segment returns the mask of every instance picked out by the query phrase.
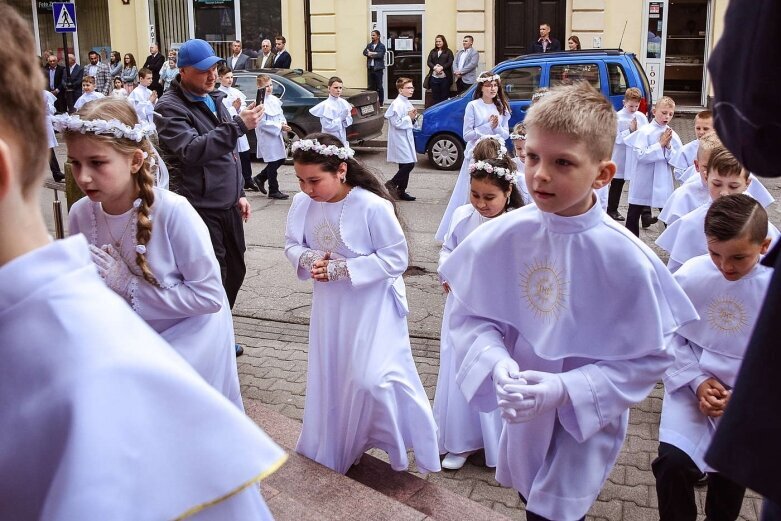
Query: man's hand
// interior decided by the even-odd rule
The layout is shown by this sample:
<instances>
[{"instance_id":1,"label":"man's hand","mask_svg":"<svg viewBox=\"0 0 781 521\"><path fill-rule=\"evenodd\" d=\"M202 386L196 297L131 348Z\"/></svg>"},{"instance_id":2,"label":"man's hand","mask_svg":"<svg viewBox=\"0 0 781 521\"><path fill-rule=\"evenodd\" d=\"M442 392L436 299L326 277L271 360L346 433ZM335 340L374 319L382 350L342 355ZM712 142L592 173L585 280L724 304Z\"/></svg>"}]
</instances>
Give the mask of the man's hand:
<instances>
[{"instance_id":1,"label":"man's hand","mask_svg":"<svg viewBox=\"0 0 781 521\"><path fill-rule=\"evenodd\" d=\"M723 415L731 393L715 378L709 378L701 383L697 389L697 397L699 401L698 405L701 412L708 417L719 417Z\"/></svg>"},{"instance_id":2,"label":"man's hand","mask_svg":"<svg viewBox=\"0 0 781 521\"><path fill-rule=\"evenodd\" d=\"M251 130L256 128L262 119L264 112L264 105L257 105L253 101L247 108L239 113L239 116L242 120L247 128Z\"/></svg>"},{"instance_id":3,"label":"man's hand","mask_svg":"<svg viewBox=\"0 0 781 521\"><path fill-rule=\"evenodd\" d=\"M246 197L241 197L238 202L237 206L242 216L244 223L248 222L248 221L251 216L252 211L251 206Z\"/></svg>"}]
</instances>

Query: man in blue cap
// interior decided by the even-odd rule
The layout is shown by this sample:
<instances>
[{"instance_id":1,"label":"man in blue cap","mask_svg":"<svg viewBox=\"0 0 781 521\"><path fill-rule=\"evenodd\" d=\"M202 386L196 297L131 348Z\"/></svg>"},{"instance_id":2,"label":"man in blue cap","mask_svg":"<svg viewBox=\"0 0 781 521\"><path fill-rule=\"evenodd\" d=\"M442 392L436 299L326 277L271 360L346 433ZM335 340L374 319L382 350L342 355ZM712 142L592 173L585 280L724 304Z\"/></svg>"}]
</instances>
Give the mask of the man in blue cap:
<instances>
[{"instance_id":1,"label":"man in blue cap","mask_svg":"<svg viewBox=\"0 0 781 521\"><path fill-rule=\"evenodd\" d=\"M170 174L170 189L188 199L207 225L221 270L223 284L232 308L246 272L244 259L245 245L243 225L251 216L251 207L244 194L244 183L239 156L236 147L238 138L256 127L263 115L263 106L250 105L232 118L222 102L225 94L215 89L217 77L216 66L222 59L216 56L211 46L204 40L194 39L186 42L179 48L178 63L180 73L156 104L154 118L160 142ZM237 343L237 357L244 351Z\"/></svg>"}]
</instances>

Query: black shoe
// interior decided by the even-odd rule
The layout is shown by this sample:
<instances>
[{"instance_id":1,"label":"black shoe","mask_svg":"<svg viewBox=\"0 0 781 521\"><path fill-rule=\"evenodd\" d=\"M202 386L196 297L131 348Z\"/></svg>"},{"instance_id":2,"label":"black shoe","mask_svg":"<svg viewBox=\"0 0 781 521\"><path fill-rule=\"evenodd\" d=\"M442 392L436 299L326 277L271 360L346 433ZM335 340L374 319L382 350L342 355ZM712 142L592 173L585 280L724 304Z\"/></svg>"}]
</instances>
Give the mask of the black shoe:
<instances>
[{"instance_id":1,"label":"black shoe","mask_svg":"<svg viewBox=\"0 0 781 521\"><path fill-rule=\"evenodd\" d=\"M65 175L61 172L52 172L52 175L55 182L63 182L65 179Z\"/></svg>"},{"instance_id":2,"label":"black shoe","mask_svg":"<svg viewBox=\"0 0 781 521\"><path fill-rule=\"evenodd\" d=\"M399 191L398 195L398 199L405 201L415 201L416 197L413 196L407 193L408 192Z\"/></svg>"},{"instance_id":3,"label":"black shoe","mask_svg":"<svg viewBox=\"0 0 781 521\"><path fill-rule=\"evenodd\" d=\"M386 182L385 181L384 185L388 191L391 196L395 199L399 199L400 197L400 193L398 187L393 183L390 180Z\"/></svg>"},{"instance_id":4,"label":"black shoe","mask_svg":"<svg viewBox=\"0 0 781 521\"><path fill-rule=\"evenodd\" d=\"M608 216L617 221L624 221L625 219L626 218L617 211L607 211Z\"/></svg>"},{"instance_id":5,"label":"black shoe","mask_svg":"<svg viewBox=\"0 0 781 521\"><path fill-rule=\"evenodd\" d=\"M658 223L658 217L651 217L646 214L642 214L644 215L641 215L641 223L643 228L647 228L654 224Z\"/></svg>"},{"instance_id":6,"label":"black shoe","mask_svg":"<svg viewBox=\"0 0 781 521\"><path fill-rule=\"evenodd\" d=\"M279 191L275 191L277 192L272 192L268 194L268 198L284 200L289 198L289 195Z\"/></svg>"},{"instance_id":7,"label":"black shoe","mask_svg":"<svg viewBox=\"0 0 781 521\"><path fill-rule=\"evenodd\" d=\"M244 190L247 191L251 191L256 192L260 190L260 189L254 180L250 179L249 180L245 180L244 186Z\"/></svg>"},{"instance_id":8,"label":"black shoe","mask_svg":"<svg viewBox=\"0 0 781 521\"><path fill-rule=\"evenodd\" d=\"M267 195L267 191L265 187L265 184L267 180L267 176L261 173L253 178L253 179L257 186L260 192Z\"/></svg>"},{"instance_id":9,"label":"black shoe","mask_svg":"<svg viewBox=\"0 0 781 521\"><path fill-rule=\"evenodd\" d=\"M235 346L236 357L238 357L244 354L244 350L242 346L240 344L236 343Z\"/></svg>"}]
</instances>

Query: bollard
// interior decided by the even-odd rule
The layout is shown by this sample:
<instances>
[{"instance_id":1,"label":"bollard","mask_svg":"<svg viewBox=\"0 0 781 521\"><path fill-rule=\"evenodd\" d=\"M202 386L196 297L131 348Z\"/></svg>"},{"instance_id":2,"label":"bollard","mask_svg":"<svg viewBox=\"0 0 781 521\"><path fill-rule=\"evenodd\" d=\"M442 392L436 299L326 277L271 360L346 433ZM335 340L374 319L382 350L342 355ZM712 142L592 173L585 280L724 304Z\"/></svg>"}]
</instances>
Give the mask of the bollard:
<instances>
[{"instance_id":1,"label":"bollard","mask_svg":"<svg viewBox=\"0 0 781 521\"><path fill-rule=\"evenodd\" d=\"M71 164L66 161L64 167L66 191L65 190L67 206L69 210L75 202L85 196L76 183L72 174Z\"/></svg>"},{"instance_id":2,"label":"bollard","mask_svg":"<svg viewBox=\"0 0 781 521\"><path fill-rule=\"evenodd\" d=\"M62 239L65 237L64 232L63 217L62 212L61 201L59 201L57 197L57 193L55 190L55 200L52 204L54 227L54 231L55 239Z\"/></svg>"}]
</instances>

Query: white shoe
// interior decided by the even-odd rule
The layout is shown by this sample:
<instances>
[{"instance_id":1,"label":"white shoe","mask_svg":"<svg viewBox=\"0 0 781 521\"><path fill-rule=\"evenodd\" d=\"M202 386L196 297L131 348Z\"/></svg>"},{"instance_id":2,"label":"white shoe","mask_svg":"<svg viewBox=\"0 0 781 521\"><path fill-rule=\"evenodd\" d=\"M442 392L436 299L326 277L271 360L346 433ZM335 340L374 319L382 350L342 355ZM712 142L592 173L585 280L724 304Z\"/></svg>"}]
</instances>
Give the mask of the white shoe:
<instances>
[{"instance_id":1,"label":"white shoe","mask_svg":"<svg viewBox=\"0 0 781 521\"><path fill-rule=\"evenodd\" d=\"M453 470L457 470L462 468L471 452L460 454L452 453L448 453L443 460L441 464L442 468Z\"/></svg>"}]
</instances>

